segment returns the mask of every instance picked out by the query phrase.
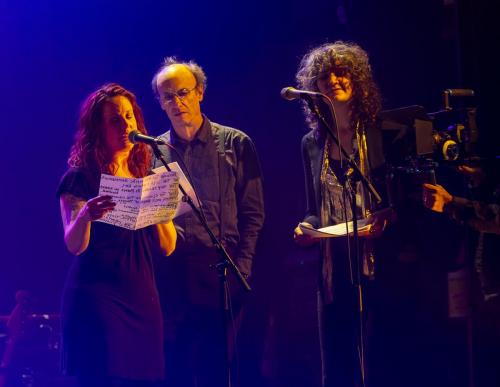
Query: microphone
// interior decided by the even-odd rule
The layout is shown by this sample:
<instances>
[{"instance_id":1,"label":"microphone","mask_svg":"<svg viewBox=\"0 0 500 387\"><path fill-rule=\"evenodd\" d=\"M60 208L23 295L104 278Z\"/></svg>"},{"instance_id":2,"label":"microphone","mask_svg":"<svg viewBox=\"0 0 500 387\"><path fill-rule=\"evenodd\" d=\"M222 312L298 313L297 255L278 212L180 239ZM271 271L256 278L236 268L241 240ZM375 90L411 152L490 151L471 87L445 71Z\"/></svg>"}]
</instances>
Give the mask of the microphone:
<instances>
[{"instance_id":1,"label":"microphone","mask_svg":"<svg viewBox=\"0 0 500 387\"><path fill-rule=\"evenodd\" d=\"M281 97L289 101L297 99L302 98L302 99L310 97L319 97L323 96L321 93L317 92L307 91L303 90L299 90L292 87L286 87L281 90Z\"/></svg>"},{"instance_id":2,"label":"microphone","mask_svg":"<svg viewBox=\"0 0 500 387\"><path fill-rule=\"evenodd\" d=\"M148 136L141 133L137 130L134 130L129 133L128 137L131 142L135 144L138 143L144 143L150 145L168 145L165 141L157 137Z\"/></svg>"}]
</instances>

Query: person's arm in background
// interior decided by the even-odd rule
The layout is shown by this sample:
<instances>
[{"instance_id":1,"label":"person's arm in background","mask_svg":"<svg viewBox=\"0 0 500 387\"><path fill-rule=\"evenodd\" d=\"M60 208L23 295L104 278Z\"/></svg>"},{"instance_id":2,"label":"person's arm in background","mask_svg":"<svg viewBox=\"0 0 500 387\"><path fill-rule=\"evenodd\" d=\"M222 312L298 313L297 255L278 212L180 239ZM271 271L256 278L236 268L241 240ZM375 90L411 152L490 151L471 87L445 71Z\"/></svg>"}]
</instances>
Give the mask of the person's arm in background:
<instances>
[{"instance_id":1,"label":"person's arm in background","mask_svg":"<svg viewBox=\"0 0 500 387\"><path fill-rule=\"evenodd\" d=\"M311 159L307 147L308 136L307 136L302 139L301 145L305 184L306 196L306 214L304 218L303 223L315 228L319 228L319 220L315 197L314 182L314 178L312 174L311 163ZM305 247L310 246L318 242L319 240L303 233L298 225L294 230L294 241L300 246Z\"/></svg>"},{"instance_id":2,"label":"person's arm in background","mask_svg":"<svg viewBox=\"0 0 500 387\"><path fill-rule=\"evenodd\" d=\"M262 173L255 147L250 137L244 136L238 144L238 163L236 181L236 193L238 224L238 229L240 236L240 240L237 248L235 261L243 275L249 276L251 272L253 259L259 234L264 224L265 215L262 180Z\"/></svg>"},{"instance_id":3,"label":"person's arm in background","mask_svg":"<svg viewBox=\"0 0 500 387\"><path fill-rule=\"evenodd\" d=\"M481 232L500 234L500 206L496 204L486 203L479 201L474 201L464 198L451 195L445 188L439 185L427 184L423 184L423 202L425 207L437 212L446 212L457 221L468 225Z\"/></svg>"}]
</instances>

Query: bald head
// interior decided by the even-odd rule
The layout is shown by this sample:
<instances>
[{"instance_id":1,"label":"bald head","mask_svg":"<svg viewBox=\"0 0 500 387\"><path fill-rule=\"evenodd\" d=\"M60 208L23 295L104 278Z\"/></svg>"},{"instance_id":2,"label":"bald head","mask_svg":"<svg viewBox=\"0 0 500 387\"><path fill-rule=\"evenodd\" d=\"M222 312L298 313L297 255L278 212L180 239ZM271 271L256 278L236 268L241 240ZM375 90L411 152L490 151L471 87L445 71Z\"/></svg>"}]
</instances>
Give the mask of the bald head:
<instances>
[{"instance_id":1,"label":"bald head","mask_svg":"<svg viewBox=\"0 0 500 387\"><path fill-rule=\"evenodd\" d=\"M154 93L157 98L159 97L158 90L158 82L157 78L167 70L172 71L180 66L182 66L189 71L195 77L197 85L202 87L205 92L207 83L207 78L202 68L198 64L193 61L180 61L175 57L166 57L158 70L155 74L152 80L152 88Z\"/></svg>"},{"instance_id":2,"label":"bald head","mask_svg":"<svg viewBox=\"0 0 500 387\"><path fill-rule=\"evenodd\" d=\"M159 90L166 82L174 86L178 83L182 83L183 86L189 85L188 89L192 89L194 87L198 88L203 93L203 86L198 85L196 78L189 68L185 64L176 63L168 66L164 68L157 74L156 79L156 89Z\"/></svg>"},{"instance_id":3,"label":"bald head","mask_svg":"<svg viewBox=\"0 0 500 387\"><path fill-rule=\"evenodd\" d=\"M156 87L161 108L166 112L176 133L182 138L190 142L201 127L203 120L200 104L203 98L203 85L198 84L194 75L187 66L180 64L173 64L166 67L156 75Z\"/></svg>"}]
</instances>

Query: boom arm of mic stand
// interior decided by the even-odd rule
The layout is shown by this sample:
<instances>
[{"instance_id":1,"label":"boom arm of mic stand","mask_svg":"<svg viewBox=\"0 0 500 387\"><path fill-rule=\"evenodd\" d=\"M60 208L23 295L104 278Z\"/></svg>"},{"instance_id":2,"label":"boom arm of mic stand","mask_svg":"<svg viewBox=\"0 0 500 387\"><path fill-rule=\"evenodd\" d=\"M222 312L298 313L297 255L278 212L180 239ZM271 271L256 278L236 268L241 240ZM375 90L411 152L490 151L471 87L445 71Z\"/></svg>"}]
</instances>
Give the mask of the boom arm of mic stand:
<instances>
[{"instance_id":1,"label":"boom arm of mic stand","mask_svg":"<svg viewBox=\"0 0 500 387\"><path fill-rule=\"evenodd\" d=\"M179 184L179 188L186 201L198 218L211 240L216 249L223 259L225 267L229 267L234 273L243 287L247 291L251 291L251 288L246 280L222 244L213 233L209 227L206 220L201 211L198 207L196 207L192 200L180 183ZM154 154L158 158L168 171L172 171L159 149L157 144L151 144Z\"/></svg>"},{"instance_id":2,"label":"boom arm of mic stand","mask_svg":"<svg viewBox=\"0 0 500 387\"><path fill-rule=\"evenodd\" d=\"M306 100L311 111L313 111L326 128L328 133L335 143L338 146L344 157L348 162L350 167L352 167L355 173L359 178L360 180L372 195L377 203L379 204L383 201L380 195L372 184L362 172L354 160L347 153L335 135L334 136L333 130L320 112L318 108L310 97L306 97L305 100ZM326 100L330 110L332 111L332 117L335 117L335 112L334 114L331 101L326 95L320 94Z\"/></svg>"}]
</instances>

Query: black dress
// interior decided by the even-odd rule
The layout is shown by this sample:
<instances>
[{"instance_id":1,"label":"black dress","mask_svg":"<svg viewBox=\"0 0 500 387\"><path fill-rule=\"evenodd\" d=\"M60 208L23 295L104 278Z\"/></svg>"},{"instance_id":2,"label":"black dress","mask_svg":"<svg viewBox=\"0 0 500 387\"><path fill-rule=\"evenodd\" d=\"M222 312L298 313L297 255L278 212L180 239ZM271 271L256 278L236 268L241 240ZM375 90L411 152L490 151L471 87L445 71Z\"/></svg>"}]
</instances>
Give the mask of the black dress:
<instances>
[{"instance_id":1,"label":"black dress","mask_svg":"<svg viewBox=\"0 0 500 387\"><path fill-rule=\"evenodd\" d=\"M164 371L162 317L152 266L154 228L149 227L134 231L94 221L91 226L90 243L85 252L75 257L66 282L62 307L63 353L63 368L67 374L87 377L92 375L126 379L151 381L164 379ZM66 192L86 200L97 196L100 176L84 169L69 169L62 179L58 189L58 196Z\"/></svg>"}]
</instances>

